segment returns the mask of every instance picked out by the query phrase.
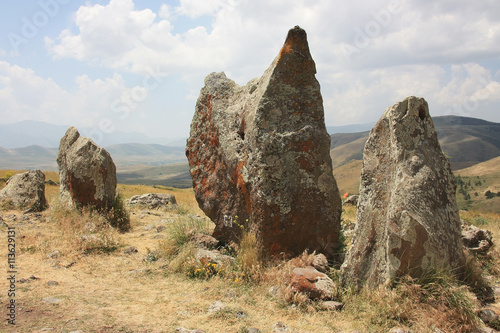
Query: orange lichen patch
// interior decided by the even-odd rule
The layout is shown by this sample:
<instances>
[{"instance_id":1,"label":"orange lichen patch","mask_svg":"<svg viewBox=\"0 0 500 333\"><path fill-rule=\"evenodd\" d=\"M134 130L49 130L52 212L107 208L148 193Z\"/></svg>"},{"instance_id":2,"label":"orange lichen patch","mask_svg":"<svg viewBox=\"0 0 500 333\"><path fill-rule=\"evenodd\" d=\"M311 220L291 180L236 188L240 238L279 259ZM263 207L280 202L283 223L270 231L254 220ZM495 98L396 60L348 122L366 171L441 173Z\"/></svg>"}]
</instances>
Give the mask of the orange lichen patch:
<instances>
[{"instance_id":1,"label":"orange lichen patch","mask_svg":"<svg viewBox=\"0 0 500 333\"><path fill-rule=\"evenodd\" d=\"M300 141L297 145L297 146L299 149L299 150L307 153L311 153L315 148L315 146L313 140L309 140L301 142Z\"/></svg>"},{"instance_id":2,"label":"orange lichen patch","mask_svg":"<svg viewBox=\"0 0 500 333\"><path fill-rule=\"evenodd\" d=\"M309 158L307 158L307 156L302 155L297 158L296 161L299 165L300 168L307 171L312 171L314 167Z\"/></svg>"}]
</instances>

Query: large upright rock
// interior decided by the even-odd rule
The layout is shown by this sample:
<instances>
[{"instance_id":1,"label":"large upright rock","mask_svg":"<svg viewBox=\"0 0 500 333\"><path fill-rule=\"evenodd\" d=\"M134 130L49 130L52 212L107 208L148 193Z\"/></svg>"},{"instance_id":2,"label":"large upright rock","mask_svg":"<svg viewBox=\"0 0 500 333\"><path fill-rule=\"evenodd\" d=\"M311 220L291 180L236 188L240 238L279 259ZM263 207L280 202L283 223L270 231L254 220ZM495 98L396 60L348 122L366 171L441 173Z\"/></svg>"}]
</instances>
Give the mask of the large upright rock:
<instances>
[{"instance_id":1,"label":"large upright rock","mask_svg":"<svg viewBox=\"0 0 500 333\"><path fill-rule=\"evenodd\" d=\"M246 86L241 87L221 73L208 74L197 102L186 150L196 198L201 208L215 223L214 237L228 241L237 241L242 229L253 230L257 235L266 254L275 255L282 253L291 256L298 255L306 249L323 253L331 259L337 247L340 226L341 200L332 171L331 159L329 155L330 138L325 128L323 107L319 84L315 78L316 68L308 47L306 32L298 27L291 29L279 54L261 78L251 80Z\"/></svg>"},{"instance_id":2,"label":"large upright rock","mask_svg":"<svg viewBox=\"0 0 500 333\"><path fill-rule=\"evenodd\" d=\"M97 146L91 139L81 136L75 127L70 127L61 140L57 158L57 162L59 167L60 183L60 195L61 203L69 207L81 207L88 206L102 210L110 209L113 205L115 200L117 180L116 175L116 168L109 153L105 150Z\"/></svg>"},{"instance_id":3,"label":"large upright rock","mask_svg":"<svg viewBox=\"0 0 500 333\"><path fill-rule=\"evenodd\" d=\"M14 175L8 180L7 184L0 192L0 202L10 201L15 207L22 209L27 209L28 211L37 212L44 210L47 206L45 195L45 174L40 170L32 170L27 172Z\"/></svg>"},{"instance_id":4,"label":"large upright rock","mask_svg":"<svg viewBox=\"0 0 500 333\"><path fill-rule=\"evenodd\" d=\"M364 151L356 229L354 233L353 242L342 268L342 283L359 287L365 284L372 286L382 284L406 274L416 278L431 270L447 269L459 273L464 263L464 254L461 242L461 225L455 198L455 187L449 163L441 150L433 122L429 114L427 102L423 98L409 97L388 108L371 132Z\"/></svg>"}]
</instances>

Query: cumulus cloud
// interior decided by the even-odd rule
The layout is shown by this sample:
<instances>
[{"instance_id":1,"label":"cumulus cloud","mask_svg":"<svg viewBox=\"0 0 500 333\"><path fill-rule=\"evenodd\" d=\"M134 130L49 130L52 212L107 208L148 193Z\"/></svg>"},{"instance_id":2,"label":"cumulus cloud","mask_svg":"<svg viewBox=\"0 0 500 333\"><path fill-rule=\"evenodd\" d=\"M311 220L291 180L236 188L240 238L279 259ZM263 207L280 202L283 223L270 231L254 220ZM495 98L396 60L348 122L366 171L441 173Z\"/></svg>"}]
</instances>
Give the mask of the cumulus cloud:
<instances>
[{"instance_id":1,"label":"cumulus cloud","mask_svg":"<svg viewBox=\"0 0 500 333\"><path fill-rule=\"evenodd\" d=\"M55 83L51 78L43 78L37 75L33 70L10 64L4 61L0 61L0 104L4 107L0 108L0 117L3 122L11 123L29 119L64 125L75 124L82 126L98 126L102 119L113 113L112 105L123 104L124 97L131 96L144 96L147 92L143 86L127 87L122 77L117 73L111 78L92 80L86 75L78 76L75 81L76 87L73 91L69 91ZM130 108L120 113L135 112L134 108Z\"/></svg>"},{"instance_id":2,"label":"cumulus cloud","mask_svg":"<svg viewBox=\"0 0 500 333\"><path fill-rule=\"evenodd\" d=\"M357 0L349 2L296 0L292 5L287 0L181 0L177 6L162 5L157 14L149 9L137 10L132 0L110 0L107 5L89 4L80 7L75 15L75 27L62 31L57 38L46 38L46 45L56 58L72 58L120 71L126 71L143 75L153 66L158 66L165 75L180 75L191 86L190 96L197 96L204 77L210 72L223 70L240 84L262 73L277 53L284 40L287 30L297 24L307 30L312 54L316 62L329 124L345 124L377 119L386 107L409 95L419 95L429 100L433 115L458 111L457 107L475 99L480 107L492 114L496 99L499 84L489 68L480 61L492 59L500 52L500 13L493 2L486 0L471 2L466 0L448 1L375 0L369 2ZM193 20L201 17L210 17L210 26L193 26L182 31L173 29L180 20Z\"/></svg>"}]
</instances>

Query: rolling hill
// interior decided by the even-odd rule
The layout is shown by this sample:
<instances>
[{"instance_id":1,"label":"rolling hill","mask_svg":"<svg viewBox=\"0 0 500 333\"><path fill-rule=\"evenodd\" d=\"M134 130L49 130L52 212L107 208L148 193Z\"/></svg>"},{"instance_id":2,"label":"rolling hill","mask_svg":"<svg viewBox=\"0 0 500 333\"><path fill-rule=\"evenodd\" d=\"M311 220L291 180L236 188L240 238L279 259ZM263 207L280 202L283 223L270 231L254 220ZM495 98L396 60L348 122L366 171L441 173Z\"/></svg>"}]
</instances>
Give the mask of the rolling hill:
<instances>
[{"instance_id":1,"label":"rolling hill","mask_svg":"<svg viewBox=\"0 0 500 333\"><path fill-rule=\"evenodd\" d=\"M130 144L119 144L110 146L105 148L111 155L119 172L122 168L137 164L145 165L145 167L161 165L165 165L182 162L187 163L183 147L171 147L155 144L145 144L134 143ZM0 147L0 169L15 169L19 170L36 169L40 169L48 171L58 171L56 160L58 148L47 148L37 145L27 146L28 147L9 149Z\"/></svg>"},{"instance_id":2,"label":"rolling hill","mask_svg":"<svg viewBox=\"0 0 500 333\"><path fill-rule=\"evenodd\" d=\"M500 123L495 123L473 118L453 116L442 116L433 118L433 119L441 146L444 153L449 157L452 169L456 170L468 167L491 159L500 156ZM338 133L331 135L331 152L333 167L336 168L353 160L362 160L362 154L369 132L361 132L357 133Z\"/></svg>"}]
</instances>

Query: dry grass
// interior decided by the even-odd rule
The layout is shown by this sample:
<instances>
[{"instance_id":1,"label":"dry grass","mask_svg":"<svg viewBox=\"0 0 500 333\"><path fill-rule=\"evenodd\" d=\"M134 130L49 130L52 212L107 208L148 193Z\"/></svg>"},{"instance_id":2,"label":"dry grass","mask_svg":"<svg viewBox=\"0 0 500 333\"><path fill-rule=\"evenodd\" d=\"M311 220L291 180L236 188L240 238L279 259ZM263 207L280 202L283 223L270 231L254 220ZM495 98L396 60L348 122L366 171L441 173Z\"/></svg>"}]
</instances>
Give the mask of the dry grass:
<instances>
[{"instance_id":1,"label":"dry grass","mask_svg":"<svg viewBox=\"0 0 500 333\"><path fill-rule=\"evenodd\" d=\"M272 326L280 320L294 332L386 332L393 327L409 327L415 332L435 332L434 327L444 332L469 332L476 319L472 309L477 306L467 288L441 273L421 280L404 280L393 289L363 290L359 295L337 288L333 293L346 304L342 312L323 311L317 302L309 301L304 295L292 293L288 286L294 268L312 264L313 256L306 253L289 261L261 262L258 241L252 233L244 233L234 265L223 267L204 267L193 258L196 249L185 236L199 231L206 232L213 228L205 220L191 216L201 212L197 207L192 190L185 190L119 185L119 192L126 198L136 194L155 192L175 194L181 209L150 210L135 208L130 211L131 231L119 233L105 224L103 218L88 212L80 214L57 211L56 186L47 195L52 208L44 213L41 221L5 221L16 230L18 273L15 278L29 281L16 283L17 325L14 331L3 320L0 324L0 332L38 332L43 328L54 328L56 332L68 332L80 329L86 332L174 332L177 327L196 328L208 332L237 332L249 327L258 327L264 332L273 332ZM462 218L472 223L481 222L480 227L492 230L495 240L500 238L500 215L462 211ZM347 224L355 221L355 206L344 206L343 223ZM215 301L222 301L228 307L220 313L208 313L208 306ZM88 233L107 236L87 239L99 241L95 244L81 238ZM57 297L61 302L52 305L41 300L47 297ZM482 267L495 281L499 281L495 270ZM128 255L122 251L132 245L139 251ZM7 280L1 278L0 291L8 290ZM498 266L498 256L495 251L490 267ZM338 271L332 268L328 274L336 281ZM282 292L271 294L267 291L274 285ZM15 214L21 216L18 211L3 211L1 215ZM7 272L6 260L2 260L0 270ZM46 282L56 280L60 285L50 287ZM0 306L5 309L7 298L1 297ZM59 251L59 257L48 258L55 250ZM242 311L246 316L237 318L238 311ZM39 279L29 279L32 274Z\"/></svg>"}]
</instances>

